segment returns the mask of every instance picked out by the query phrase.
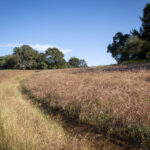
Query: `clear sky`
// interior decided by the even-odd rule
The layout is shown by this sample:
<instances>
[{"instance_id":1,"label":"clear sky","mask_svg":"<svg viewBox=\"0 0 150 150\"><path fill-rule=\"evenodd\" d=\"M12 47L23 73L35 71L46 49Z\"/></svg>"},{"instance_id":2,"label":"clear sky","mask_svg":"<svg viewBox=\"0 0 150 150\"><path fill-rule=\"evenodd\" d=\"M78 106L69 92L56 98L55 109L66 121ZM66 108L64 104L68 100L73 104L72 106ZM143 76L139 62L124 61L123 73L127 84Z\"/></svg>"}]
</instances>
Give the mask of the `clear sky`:
<instances>
[{"instance_id":1,"label":"clear sky","mask_svg":"<svg viewBox=\"0 0 150 150\"><path fill-rule=\"evenodd\" d=\"M27 44L40 51L44 51L49 46L53 47L57 47L65 53L66 60L73 56L85 59L89 66L104 65L116 63L114 59L107 52L107 45L112 42L112 38L115 34L115 33L120 31L124 33L129 33L133 28L137 29L141 26L141 22L138 16L142 16L144 6L150 1L148 0L0 0L0 55L11 54L14 47L24 44Z\"/></svg>"}]
</instances>

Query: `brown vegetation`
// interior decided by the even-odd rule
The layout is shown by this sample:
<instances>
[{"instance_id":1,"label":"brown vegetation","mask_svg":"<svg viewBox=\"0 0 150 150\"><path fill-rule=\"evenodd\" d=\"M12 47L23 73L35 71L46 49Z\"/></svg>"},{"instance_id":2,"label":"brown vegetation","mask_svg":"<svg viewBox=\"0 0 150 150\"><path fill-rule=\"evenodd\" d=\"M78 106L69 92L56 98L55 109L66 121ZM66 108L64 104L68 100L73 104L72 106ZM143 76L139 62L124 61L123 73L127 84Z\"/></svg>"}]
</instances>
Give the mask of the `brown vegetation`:
<instances>
[{"instance_id":1,"label":"brown vegetation","mask_svg":"<svg viewBox=\"0 0 150 150\"><path fill-rule=\"evenodd\" d=\"M0 82L1 82L7 79L16 75L27 73L31 72L32 71L27 71L13 70L0 70Z\"/></svg>"},{"instance_id":2,"label":"brown vegetation","mask_svg":"<svg viewBox=\"0 0 150 150\"><path fill-rule=\"evenodd\" d=\"M107 135L139 144L143 147L146 148L150 146L150 80L150 71L142 69L137 69L133 71L113 71L105 72L100 69L91 69L75 69L57 70L48 71L44 73L34 75L30 77L23 82L23 87L26 92L35 99L42 105L48 108L58 109L61 113L70 118L75 118L83 122L87 123L96 127L99 131L103 131Z\"/></svg>"}]
</instances>

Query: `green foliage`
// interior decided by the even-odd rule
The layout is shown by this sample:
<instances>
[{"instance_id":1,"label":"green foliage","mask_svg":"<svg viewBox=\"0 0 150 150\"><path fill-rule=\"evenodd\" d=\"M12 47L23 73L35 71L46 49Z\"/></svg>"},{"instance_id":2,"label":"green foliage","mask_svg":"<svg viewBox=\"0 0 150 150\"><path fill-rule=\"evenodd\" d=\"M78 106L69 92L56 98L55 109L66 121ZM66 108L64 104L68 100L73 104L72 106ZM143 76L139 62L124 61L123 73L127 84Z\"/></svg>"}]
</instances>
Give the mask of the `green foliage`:
<instances>
[{"instance_id":1,"label":"green foliage","mask_svg":"<svg viewBox=\"0 0 150 150\"><path fill-rule=\"evenodd\" d=\"M37 62L38 66L37 68L40 69L48 69L47 59L45 54L44 53L40 53L38 56Z\"/></svg>"},{"instance_id":2,"label":"green foliage","mask_svg":"<svg viewBox=\"0 0 150 150\"><path fill-rule=\"evenodd\" d=\"M64 58L64 54L57 48L48 48L46 51L47 62L49 70L50 69L55 69L62 68L66 68L67 66L66 62Z\"/></svg>"},{"instance_id":3,"label":"green foliage","mask_svg":"<svg viewBox=\"0 0 150 150\"><path fill-rule=\"evenodd\" d=\"M15 61L14 56L10 55L5 55L7 56L1 56L0 59L0 69L13 69L14 67Z\"/></svg>"},{"instance_id":4,"label":"green foliage","mask_svg":"<svg viewBox=\"0 0 150 150\"><path fill-rule=\"evenodd\" d=\"M150 52L147 52L146 54L146 58L149 59L150 59Z\"/></svg>"},{"instance_id":5,"label":"green foliage","mask_svg":"<svg viewBox=\"0 0 150 150\"><path fill-rule=\"evenodd\" d=\"M141 18L142 24L141 30L142 38L143 39L150 42L150 3L148 3L145 7L143 11L143 17Z\"/></svg>"},{"instance_id":6,"label":"green foliage","mask_svg":"<svg viewBox=\"0 0 150 150\"><path fill-rule=\"evenodd\" d=\"M129 55L127 51L126 52L126 47L127 39L131 36L128 34L123 35L123 33L119 32L118 33L117 32L113 38L113 43L108 45L107 52L110 52L112 54L112 58L113 56L116 60L118 62L122 61L127 60L129 59Z\"/></svg>"},{"instance_id":7,"label":"green foliage","mask_svg":"<svg viewBox=\"0 0 150 150\"><path fill-rule=\"evenodd\" d=\"M22 70L29 69L58 69L70 67L69 61L68 64L64 58L64 54L57 48L48 48L45 53L38 53L38 51L27 45L22 45L24 46L14 48L13 51L13 55L9 55L3 56L0 57L0 69L24 69ZM76 58L78 60L77 64L77 67L86 67L87 65L85 60L83 59L79 60L80 59Z\"/></svg>"},{"instance_id":8,"label":"green foliage","mask_svg":"<svg viewBox=\"0 0 150 150\"><path fill-rule=\"evenodd\" d=\"M87 67L87 64L85 60L84 59L80 59L79 63L79 67Z\"/></svg>"},{"instance_id":9,"label":"green foliage","mask_svg":"<svg viewBox=\"0 0 150 150\"><path fill-rule=\"evenodd\" d=\"M79 59L75 57L71 57L68 62L70 67L72 68L76 68L79 67L80 60Z\"/></svg>"},{"instance_id":10,"label":"green foliage","mask_svg":"<svg viewBox=\"0 0 150 150\"><path fill-rule=\"evenodd\" d=\"M1 56L0 59L0 69L3 69L5 64L6 64L6 61L5 56Z\"/></svg>"},{"instance_id":11,"label":"green foliage","mask_svg":"<svg viewBox=\"0 0 150 150\"><path fill-rule=\"evenodd\" d=\"M19 69L36 69L38 64L37 63L38 53L37 51L32 49L33 48L27 45L22 45L24 46L14 48L13 53L15 61L15 64L14 68Z\"/></svg>"},{"instance_id":12,"label":"green foliage","mask_svg":"<svg viewBox=\"0 0 150 150\"><path fill-rule=\"evenodd\" d=\"M135 36L131 36L131 37L127 39L125 51L128 52L128 56L130 60L132 59L133 60L140 59L140 56L141 56L142 59L143 57L141 55L142 55L143 51L142 53L142 48L144 44L144 41L139 38L140 37Z\"/></svg>"},{"instance_id":13,"label":"green foliage","mask_svg":"<svg viewBox=\"0 0 150 150\"><path fill-rule=\"evenodd\" d=\"M112 57L114 57L118 63L121 63L125 61L128 61L142 59L149 59L150 57L150 4L147 4L144 9L143 13L143 17L141 19L142 23L142 27L140 28L140 32L139 32L135 29L132 30L131 34L123 34L120 32L116 33L114 37L113 38L113 43L108 45L107 52L111 53L112 55Z\"/></svg>"},{"instance_id":14,"label":"green foliage","mask_svg":"<svg viewBox=\"0 0 150 150\"><path fill-rule=\"evenodd\" d=\"M135 37L141 38L141 34L135 29L134 28L131 32L132 37L133 36L137 36Z\"/></svg>"},{"instance_id":15,"label":"green foliage","mask_svg":"<svg viewBox=\"0 0 150 150\"><path fill-rule=\"evenodd\" d=\"M79 59L76 57L71 57L68 62L69 67L72 68L85 67L87 67L87 64L85 60L83 59Z\"/></svg>"},{"instance_id":16,"label":"green foliage","mask_svg":"<svg viewBox=\"0 0 150 150\"><path fill-rule=\"evenodd\" d=\"M150 51L150 42L148 41L144 41L143 47L142 48L142 52L140 56L140 58L146 58L147 60L147 55Z\"/></svg>"}]
</instances>

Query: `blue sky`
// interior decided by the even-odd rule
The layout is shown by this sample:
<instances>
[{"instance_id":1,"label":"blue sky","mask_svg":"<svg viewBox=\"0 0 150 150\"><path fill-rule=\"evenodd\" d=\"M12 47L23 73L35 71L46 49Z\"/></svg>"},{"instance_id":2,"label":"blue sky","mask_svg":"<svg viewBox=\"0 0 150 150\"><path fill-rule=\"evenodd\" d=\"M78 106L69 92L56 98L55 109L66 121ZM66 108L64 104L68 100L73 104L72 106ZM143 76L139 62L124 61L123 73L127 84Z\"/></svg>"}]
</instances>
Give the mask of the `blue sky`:
<instances>
[{"instance_id":1,"label":"blue sky","mask_svg":"<svg viewBox=\"0 0 150 150\"><path fill-rule=\"evenodd\" d=\"M57 47L65 53L66 60L73 56L85 59L89 66L104 65L116 63L114 59L107 52L107 45L112 42L112 38L115 34L115 33L120 31L124 33L128 33L134 28L139 29L141 22L138 16L142 16L143 9L150 0L0 0L0 55L11 54L14 47L23 44L27 44L40 51L44 51L48 47Z\"/></svg>"}]
</instances>

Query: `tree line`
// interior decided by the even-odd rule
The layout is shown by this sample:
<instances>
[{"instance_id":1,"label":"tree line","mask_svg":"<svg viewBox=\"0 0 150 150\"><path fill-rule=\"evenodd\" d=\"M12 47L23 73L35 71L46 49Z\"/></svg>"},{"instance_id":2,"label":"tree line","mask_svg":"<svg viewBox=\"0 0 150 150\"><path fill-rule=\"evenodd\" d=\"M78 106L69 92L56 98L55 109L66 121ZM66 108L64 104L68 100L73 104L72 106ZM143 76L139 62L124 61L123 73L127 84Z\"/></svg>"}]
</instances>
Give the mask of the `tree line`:
<instances>
[{"instance_id":1,"label":"tree line","mask_svg":"<svg viewBox=\"0 0 150 150\"><path fill-rule=\"evenodd\" d=\"M43 53L39 53L39 52L28 45L23 45L19 47L15 47L13 50L13 54L11 55L1 56L0 59L0 69L24 69L22 70L31 69L55 69L80 67L87 67L87 64L85 60L84 59L80 59L76 57L71 57L67 63L65 59L64 58L64 54L57 48L49 48Z\"/></svg>"},{"instance_id":2,"label":"tree line","mask_svg":"<svg viewBox=\"0 0 150 150\"><path fill-rule=\"evenodd\" d=\"M136 60L150 60L150 3L148 3L143 10L143 16L139 18L142 22L142 24L139 30L133 29L130 34L124 34L121 32L116 33L114 37L113 38L113 43L108 45L107 50L107 52L112 54L112 55L118 63L122 63L123 61Z\"/></svg>"}]
</instances>

